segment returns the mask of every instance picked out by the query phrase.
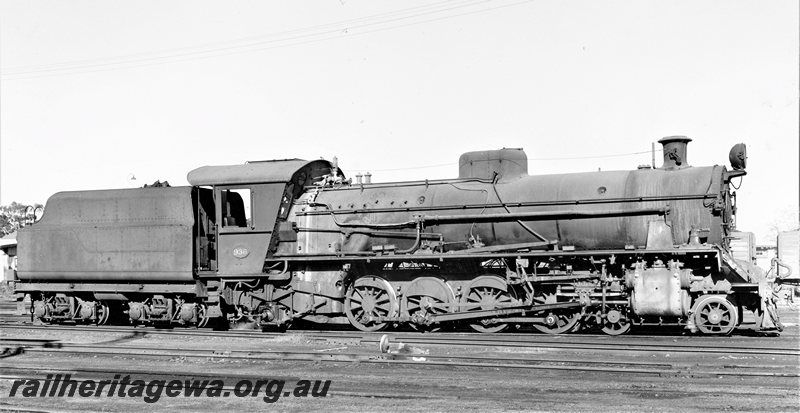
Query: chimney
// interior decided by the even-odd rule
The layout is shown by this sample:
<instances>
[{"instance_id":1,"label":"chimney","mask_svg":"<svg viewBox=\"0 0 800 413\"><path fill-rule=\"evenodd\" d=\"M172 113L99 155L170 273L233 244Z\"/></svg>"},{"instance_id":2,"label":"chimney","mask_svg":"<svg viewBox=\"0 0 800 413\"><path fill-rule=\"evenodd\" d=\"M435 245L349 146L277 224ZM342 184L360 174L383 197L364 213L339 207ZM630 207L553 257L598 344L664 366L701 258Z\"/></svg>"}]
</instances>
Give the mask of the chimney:
<instances>
[{"instance_id":1,"label":"chimney","mask_svg":"<svg viewBox=\"0 0 800 413\"><path fill-rule=\"evenodd\" d=\"M657 141L663 145L663 164L661 169L672 170L685 168L690 166L687 159L687 148L688 144L692 139L685 136L668 136Z\"/></svg>"}]
</instances>

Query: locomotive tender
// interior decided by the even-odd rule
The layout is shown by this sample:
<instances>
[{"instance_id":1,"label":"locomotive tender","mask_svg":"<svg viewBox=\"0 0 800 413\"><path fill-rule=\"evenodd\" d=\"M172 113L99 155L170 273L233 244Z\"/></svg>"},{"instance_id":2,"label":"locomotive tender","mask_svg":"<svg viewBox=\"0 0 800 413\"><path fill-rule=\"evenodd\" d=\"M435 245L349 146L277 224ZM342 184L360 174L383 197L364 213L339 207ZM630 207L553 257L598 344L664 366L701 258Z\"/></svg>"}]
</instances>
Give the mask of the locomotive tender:
<instances>
[{"instance_id":1,"label":"locomotive tender","mask_svg":"<svg viewBox=\"0 0 800 413\"><path fill-rule=\"evenodd\" d=\"M321 324L349 324L363 331L376 331L388 326L408 326L425 331L460 324L481 332L499 332L510 326L527 326L553 335L595 326L608 334L625 334L634 325L671 324L708 334L729 334L742 320L745 310L754 313L760 330L780 330L771 289L759 268L731 257L728 236L735 228L735 198L730 181L745 174L745 145L736 145L730 152L732 171L723 166L693 167L687 163L688 137L662 138L664 162L660 168L534 176L527 175L527 157L520 148L466 153L460 157L458 179L382 183L347 180L335 161L274 160L227 166L203 166L188 173L189 186L56 193L48 200L43 218L19 231L17 291L29 295L31 316L50 322L72 321L103 324L114 318L136 323L170 323L203 326L211 320L251 321L263 326L286 327L299 320Z\"/></svg>"}]
</instances>

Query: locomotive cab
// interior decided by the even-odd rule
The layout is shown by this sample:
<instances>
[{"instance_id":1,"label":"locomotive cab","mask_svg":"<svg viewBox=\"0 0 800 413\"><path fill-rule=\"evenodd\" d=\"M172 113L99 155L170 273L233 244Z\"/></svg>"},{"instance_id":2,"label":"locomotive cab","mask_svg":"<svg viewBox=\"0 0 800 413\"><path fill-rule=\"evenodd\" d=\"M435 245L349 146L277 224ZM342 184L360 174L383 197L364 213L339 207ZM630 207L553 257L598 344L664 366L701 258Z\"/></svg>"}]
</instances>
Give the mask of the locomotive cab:
<instances>
[{"instance_id":1,"label":"locomotive cab","mask_svg":"<svg viewBox=\"0 0 800 413\"><path fill-rule=\"evenodd\" d=\"M200 251L209 251L200 255L199 268L202 272L215 273L222 277L254 276L264 274L265 261L278 244L281 224L286 222L293 201L303 191L305 186L321 180L333 170L333 165L323 160L309 162L297 159L285 160L249 162L242 165L214 166L204 166L191 171L187 178L192 185L201 188L206 200L199 204L209 206L203 215L204 219L197 222Z\"/></svg>"}]
</instances>

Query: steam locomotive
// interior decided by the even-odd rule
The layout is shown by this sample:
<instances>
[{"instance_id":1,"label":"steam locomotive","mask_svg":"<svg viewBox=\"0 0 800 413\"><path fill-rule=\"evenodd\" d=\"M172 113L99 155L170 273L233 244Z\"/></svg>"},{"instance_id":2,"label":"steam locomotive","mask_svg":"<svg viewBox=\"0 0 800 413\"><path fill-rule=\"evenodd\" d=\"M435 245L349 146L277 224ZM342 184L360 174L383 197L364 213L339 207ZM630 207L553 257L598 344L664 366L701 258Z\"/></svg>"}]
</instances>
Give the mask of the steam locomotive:
<instances>
[{"instance_id":1,"label":"steam locomotive","mask_svg":"<svg viewBox=\"0 0 800 413\"><path fill-rule=\"evenodd\" d=\"M16 291L28 295L31 316L46 322L107 323L114 319L132 323L166 323L205 327L210 321L249 321L266 328L285 328L300 321L322 325L343 324L373 332L390 326L429 330L460 326L492 334L513 326L554 334L594 328L613 335L626 333L635 325L675 325L706 334L728 334L741 323L745 311L754 313L759 330L781 329L768 281L757 267L732 257L728 238L735 227L735 197L730 182L745 175L746 155L744 144L735 145L729 154L732 170L723 166L691 167L687 161L688 137L662 138L664 165L633 170L530 176L524 150L508 149L464 153L459 160L459 178L374 184L360 175L348 180L335 161L294 159L250 162L240 165L199 167L188 174L190 186L68 192L53 194L40 221L19 231Z\"/></svg>"}]
</instances>

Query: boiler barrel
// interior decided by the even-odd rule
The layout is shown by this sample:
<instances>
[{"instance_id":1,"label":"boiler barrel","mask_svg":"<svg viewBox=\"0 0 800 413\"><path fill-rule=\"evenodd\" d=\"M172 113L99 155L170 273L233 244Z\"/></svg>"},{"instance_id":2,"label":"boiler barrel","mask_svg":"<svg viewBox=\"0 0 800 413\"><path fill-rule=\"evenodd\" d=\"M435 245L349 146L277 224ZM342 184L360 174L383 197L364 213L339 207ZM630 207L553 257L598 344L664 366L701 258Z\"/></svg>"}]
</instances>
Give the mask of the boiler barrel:
<instances>
[{"instance_id":1,"label":"boiler barrel","mask_svg":"<svg viewBox=\"0 0 800 413\"><path fill-rule=\"evenodd\" d=\"M332 229L337 227L325 210L329 207L333 212L337 223L365 226L407 222L420 215L430 216L528 214L518 220L510 220L463 222L426 225L425 232L440 233L451 249L466 248L469 239L478 240L486 246L535 242L545 239L580 248L617 249L627 245L646 246L649 221L665 220L671 228L674 241L679 244L687 242L691 228L709 228L708 242L721 242L723 236L722 215L713 211L716 199L726 189L722 178L723 166L691 167L674 170L651 169L533 176L523 175L517 178L494 183L490 180L466 179L357 186L323 191L314 201L328 206L317 210L318 215L303 217L298 225ZM413 237L395 238L351 232L343 242L342 251L364 251L376 245L393 244L399 249L408 248L415 242ZM579 217L568 219L529 218L540 213L559 213L573 211L587 214L604 213L602 217ZM668 216L639 212L655 211L669 208ZM609 216L608 211L620 211L619 216Z\"/></svg>"}]
</instances>

